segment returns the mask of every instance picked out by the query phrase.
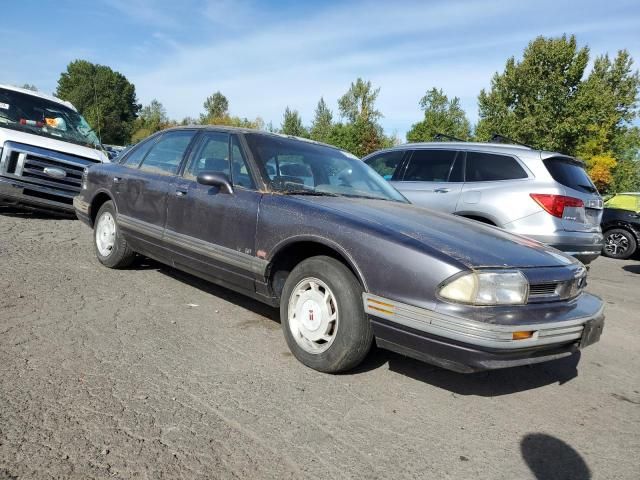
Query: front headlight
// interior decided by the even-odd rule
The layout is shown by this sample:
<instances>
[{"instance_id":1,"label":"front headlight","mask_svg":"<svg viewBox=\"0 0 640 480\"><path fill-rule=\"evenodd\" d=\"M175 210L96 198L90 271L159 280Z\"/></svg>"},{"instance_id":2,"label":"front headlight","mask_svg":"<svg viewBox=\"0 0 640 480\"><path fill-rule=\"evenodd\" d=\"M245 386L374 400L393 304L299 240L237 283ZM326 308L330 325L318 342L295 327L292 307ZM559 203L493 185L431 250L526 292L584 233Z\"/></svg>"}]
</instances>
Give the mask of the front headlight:
<instances>
[{"instance_id":1,"label":"front headlight","mask_svg":"<svg viewBox=\"0 0 640 480\"><path fill-rule=\"evenodd\" d=\"M499 271L477 271L454 277L444 282L439 289L439 295L443 298L455 302L476 305L514 305L527 303L529 287L526 277L519 270L503 270Z\"/></svg>"}]
</instances>

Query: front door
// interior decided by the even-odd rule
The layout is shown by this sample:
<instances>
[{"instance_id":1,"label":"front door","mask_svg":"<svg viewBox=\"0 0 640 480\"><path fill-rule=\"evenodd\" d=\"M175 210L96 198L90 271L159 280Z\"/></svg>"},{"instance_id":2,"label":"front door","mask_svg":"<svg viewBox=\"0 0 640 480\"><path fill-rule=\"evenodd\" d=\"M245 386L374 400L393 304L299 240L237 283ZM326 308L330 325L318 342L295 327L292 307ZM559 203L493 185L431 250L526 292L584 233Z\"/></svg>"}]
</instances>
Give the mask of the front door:
<instances>
[{"instance_id":1,"label":"front door","mask_svg":"<svg viewBox=\"0 0 640 480\"><path fill-rule=\"evenodd\" d=\"M254 250L258 210L262 195L256 190L237 136L224 132L207 131L201 135L193 149L183 174L171 186L168 197L168 213L164 240L173 251L175 264L214 278L218 283L255 292L255 277L263 273L266 262L257 258ZM204 171L226 174L231 181L235 191L231 194L225 193L218 188L199 184L196 180L198 173Z\"/></svg>"},{"instance_id":2,"label":"front door","mask_svg":"<svg viewBox=\"0 0 640 480\"><path fill-rule=\"evenodd\" d=\"M391 183L412 203L424 207L448 213L454 213L463 185L463 153L455 150L435 149L417 149L412 152L402 179Z\"/></svg>"}]
</instances>

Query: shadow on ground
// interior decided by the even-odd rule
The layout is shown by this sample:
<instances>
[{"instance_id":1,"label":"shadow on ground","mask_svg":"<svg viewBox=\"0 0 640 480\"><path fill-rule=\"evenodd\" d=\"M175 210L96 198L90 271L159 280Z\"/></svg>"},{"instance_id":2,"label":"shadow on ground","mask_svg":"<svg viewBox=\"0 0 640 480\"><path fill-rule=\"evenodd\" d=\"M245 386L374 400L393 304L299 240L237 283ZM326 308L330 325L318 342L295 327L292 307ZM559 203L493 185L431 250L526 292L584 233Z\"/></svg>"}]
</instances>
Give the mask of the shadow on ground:
<instances>
[{"instance_id":1,"label":"shadow on ground","mask_svg":"<svg viewBox=\"0 0 640 480\"><path fill-rule=\"evenodd\" d=\"M76 219L76 216L72 213L59 212L51 210L38 209L0 204L0 215L11 217L20 218L44 220L71 220Z\"/></svg>"},{"instance_id":2,"label":"shadow on ground","mask_svg":"<svg viewBox=\"0 0 640 480\"><path fill-rule=\"evenodd\" d=\"M522 456L527 465L538 480L553 480L557 479L586 480L591 478L590 469L580 454L572 447L563 441L547 434L536 433L525 435L520 444Z\"/></svg>"},{"instance_id":3,"label":"shadow on ground","mask_svg":"<svg viewBox=\"0 0 640 480\"><path fill-rule=\"evenodd\" d=\"M632 265L626 265L622 267L624 271L635 274L640 274L640 264L634 264Z\"/></svg>"}]
</instances>

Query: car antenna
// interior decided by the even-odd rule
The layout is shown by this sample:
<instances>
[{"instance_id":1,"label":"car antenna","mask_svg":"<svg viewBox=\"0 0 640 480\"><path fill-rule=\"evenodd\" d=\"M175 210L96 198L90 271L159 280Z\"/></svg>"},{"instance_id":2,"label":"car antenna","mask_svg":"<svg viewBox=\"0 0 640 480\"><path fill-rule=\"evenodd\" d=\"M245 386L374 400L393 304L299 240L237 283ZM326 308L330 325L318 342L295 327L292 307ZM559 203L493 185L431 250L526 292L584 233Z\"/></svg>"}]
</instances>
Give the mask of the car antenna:
<instances>
[{"instance_id":1,"label":"car antenna","mask_svg":"<svg viewBox=\"0 0 640 480\"><path fill-rule=\"evenodd\" d=\"M506 136L496 133L494 133L491 138L490 141L492 143L507 143L514 144L526 147L532 149L534 148L530 145L520 142L514 140Z\"/></svg>"},{"instance_id":2,"label":"car antenna","mask_svg":"<svg viewBox=\"0 0 640 480\"><path fill-rule=\"evenodd\" d=\"M454 136L442 133L436 133L433 138L434 141L441 141L447 139L453 141L465 142L465 140L458 138Z\"/></svg>"}]
</instances>

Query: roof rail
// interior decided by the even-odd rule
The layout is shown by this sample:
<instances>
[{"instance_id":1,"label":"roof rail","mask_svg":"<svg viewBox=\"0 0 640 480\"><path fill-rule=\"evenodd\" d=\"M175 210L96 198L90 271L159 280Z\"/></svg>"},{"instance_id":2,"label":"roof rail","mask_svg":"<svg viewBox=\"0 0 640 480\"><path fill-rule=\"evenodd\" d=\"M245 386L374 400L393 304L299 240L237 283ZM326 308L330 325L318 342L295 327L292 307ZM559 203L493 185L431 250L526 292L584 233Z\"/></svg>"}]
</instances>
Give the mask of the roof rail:
<instances>
[{"instance_id":1,"label":"roof rail","mask_svg":"<svg viewBox=\"0 0 640 480\"><path fill-rule=\"evenodd\" d=\"M489 142L496 143L509 143L519 145L532 149L534 148L530 145L520 142L514 140L506 136L502 135L498 133L494 133L491 138Z\"/></svg>"},{"instance_id":2,"label":"roof rail","mask_svg":"<svg viewBox=\"0 0 640 480\"><path fill-rule=\"evenodd\" d=\"M458 138L454 136L442 133L436 133L433 138L434 141L439 141L447 139L448 140L454 141L465 142L465 140Z\"/></svg>"}]
</instances>

